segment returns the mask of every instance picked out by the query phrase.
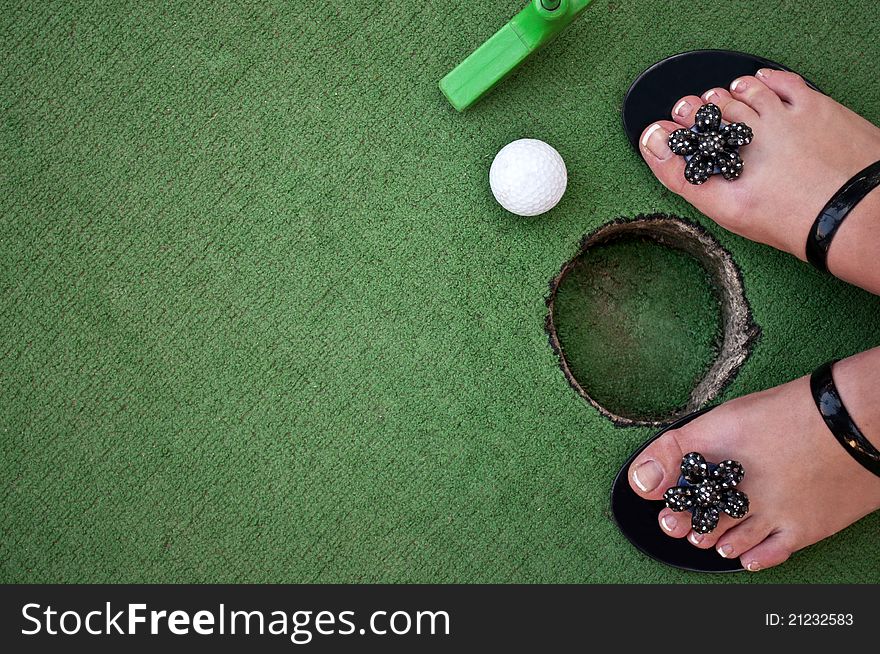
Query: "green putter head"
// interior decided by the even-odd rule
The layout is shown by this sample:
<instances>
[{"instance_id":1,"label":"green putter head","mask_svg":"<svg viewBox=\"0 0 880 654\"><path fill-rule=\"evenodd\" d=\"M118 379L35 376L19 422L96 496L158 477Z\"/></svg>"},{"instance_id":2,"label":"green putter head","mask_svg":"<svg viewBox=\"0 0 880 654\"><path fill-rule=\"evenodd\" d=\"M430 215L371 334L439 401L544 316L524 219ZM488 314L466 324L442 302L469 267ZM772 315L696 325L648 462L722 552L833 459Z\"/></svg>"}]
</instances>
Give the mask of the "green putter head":
<instances>
[{"instance_id":1,"label":"green putter head","mask_svg":"<svg viewBox=\"0 0 880 654\"><path fill-rule=\"evenodd\" d=\"M591 0L532 0L525 8L439 82L440 89L457 110L461 111L472 105L521 64L528 56L548 43L566 28L587 6Z\"/></svg>"}]
</instances>

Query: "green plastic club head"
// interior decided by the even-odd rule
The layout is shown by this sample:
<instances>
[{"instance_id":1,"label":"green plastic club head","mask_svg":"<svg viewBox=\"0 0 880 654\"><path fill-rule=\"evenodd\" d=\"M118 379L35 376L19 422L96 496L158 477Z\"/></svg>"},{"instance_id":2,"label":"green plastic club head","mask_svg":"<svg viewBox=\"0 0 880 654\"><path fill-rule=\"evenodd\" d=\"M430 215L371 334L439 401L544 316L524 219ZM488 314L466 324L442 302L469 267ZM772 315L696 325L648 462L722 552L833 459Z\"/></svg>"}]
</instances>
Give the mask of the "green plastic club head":
<instances>
[{"instance_id":1,"label":"green plastic club head","mask_svg":"<svg viewBox=\"0 0 880 654\"><path fill-rule=\"evenodd\" d=\"M528 56L548 43L568 26L589 4L591 0L532 0L524 9L440 81L440 89L457 110L461 111L475 103L522 63Z\"/></svg>"}]
</instances>

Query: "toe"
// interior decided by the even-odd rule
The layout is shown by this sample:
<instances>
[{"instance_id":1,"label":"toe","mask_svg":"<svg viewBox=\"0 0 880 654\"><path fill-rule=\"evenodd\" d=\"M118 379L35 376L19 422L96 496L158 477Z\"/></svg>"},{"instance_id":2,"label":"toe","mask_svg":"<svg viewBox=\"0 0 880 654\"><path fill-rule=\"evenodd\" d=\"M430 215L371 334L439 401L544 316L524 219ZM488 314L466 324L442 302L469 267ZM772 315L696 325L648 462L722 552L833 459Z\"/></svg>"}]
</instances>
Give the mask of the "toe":
<instances>
[{"instance_id":1,"label":"toe","mask_svg":"<svg viewBox=\"0 0 880 654\"><path fill-rule=\"evenodd\" d=\"M640 150L644 159L661 183L667 188L677 194L682 194L687 183L684 177L684 170L686 163L684 158L673 154L668 145L669 135L681 126L669 121L660 121L651 125L644 131L640 140Z\"/></svg>"},{"instance_id":2,"label":"toe","mask_svg":"<svg viewBox=\"0 0 880 654\"><path fill-rule=\"evenodd\" d=\"M730 93L727 89L718 87L707 90L702 96L703 103L712 103L719 107L719 108L728 103L733 99Z\"/></svg>"},{"instance_id":3,"label":"toe","mask_svg":"<svg viewBox=\"0 0 880 654\"><path fill-rule=\"evenodd\" d=\"M711 532L706 534L701 534L691 530L687 536L689 542L693 545L701 549L710 549L716 546L719 541L733 525L733 521L726 515L722 515L717 527Z\"/></svg>"},{"instance_id":4,"label":"toe","mask_svg":"<svg viewBox=\"0 0 880 654\"><path fill-rule=\"evenodd\" d=\"M716 549L720 555L726 558L733 558L738 557L743 553L749 551L763 541L772 531L771 527L758 518L753 517L739 522L729 529L717 540Z\"/></svg>"},{"instance_id":5,"label":"toe","mask_svg":"<svg viewBox=\"0 0 880 654\"><path fill-rule=\"evenodd\" d=\"M708 547L712 547L714 545L714 541L708 542L708 544L704 546L703 544L706 539L712 535L710 534L700 534L694 531L690 531L687 536L687 540L696 547L704 548Z\"/></svg>"},{"instance_id":6,"label":"toe","mask_svg":"<svg viewBox=\"0 0 880 654\"><path fill-rule=\"evenodd\" d=\"M674 154L669 146L669 137L674 131L685 128L671 121L659 121L646 128L640 139L639 149L644 159L658 180L668 189L678 195L708 215L715 216L721 215L731 204L731 192L730 185L723 181L709 179L707 183L700 185L688 183L684 174L687 163L686 158ZM662 491L649 496L658 499ZM676 471L680 462L680 458L674 464ZM742 119L728 119L728 122L736 122ZM742 105L749 113L754 114L752 110ZM645 491L641 491L642 497L648 497Z\"/></svg>"},{"instance_id":7,"label":"toe","mask_svg":"<svg viewBox=\"0 0 880 654\"><path fill-rule=\"evenodd\" d=\"M687 540L693 545L701 549L709 549L713 547L717 541L718 536L714 532L707 534L701 534L691 530L687 536Z\"/></svg>"},{"instance_id":8,"label":"toe","mask_svg":"<svg viewBox=\"0 0 880 654\"><path fill-rule=\"evenodd\" d=\"M705 102L715 104L722 112L722 117L727 122L754 122L758 115L756 111L744 103L736 99L728 90L718 87L705 91L702 98Z\"/></svg>"},{"instance_id":9,"label":"toe","mask_svg":"<svg viewBox=\"0 0 880 654\"><path fill-rule=\"evenodd\" d=\"M744 122L754 124L759 114L753 109L744 103L734 98L731 93L727 92L721 93L714 90L710 102L718 106L722 113L723 119L727 122Z\"/></svg>"},{"instance_id":10,"label":"toe","mask_svg":"<svg viewBox=\"0 0 880 654\"><path fill-rule=\"evenodd\" d=\"M760 79L762 83L784 101L790 104L797 104L806 100L817 92L807 85L801 76L791 72L762 68L756 73L756 77Z\"/></svg>"},{"instance_id":11,"label":"toe","mask_svg":"<svg viewBox=\"0 0 880 654\"><path fill-rule=\"evenodd\" d=\"M678 443L675 430L666 433L648 446L636 459L631 465L629 471L629 478L632 489L643 498L656 500L661 499L666 489L677 484L680 473L680 466L683 453Z\"/></svg>"},{"instance_id":12,"label":"toe","mask_svg":"<svg viewBox=\"0 0 880 654\"><path fill-rule=\"evenodd\" d=\"M759 79L753 76L745 76L735 79L731 84L730 89L733 97L756 111L758 115L778 111L784 106L779 96Z\"/></svg>"},{"instance_id":13,"label":"toe","mask_svg":"<svg viewBox=\"0 0 880 654\"><path fill-rule=\"evenodd\" d=\"M689 128L694 125L694 115L699 108L704 102L697 96L692 95L683 97L673 106L672 115L672 119L678 124L684 127Z\"/></svg>"},{"instance_id":14,"label":"toe","mask_svg":"<svg viewBox=\"0 0 880 654\"><path fill-rule=\"evenodd\" d=\"M747 570L754 572L781 564L790 557L792 550L783 534L776 532L754 547L740 555L740 561Z\"/></svg>"},{"instance_id":15,"label":"toe","mask_svg":"<svg viewBox=\"0 0 880 654\"><path fill-rule=\"evenodd\" d=\"M684 538L691 530L690 514L685 511L677 513L665 508L659 514L658 519L662 530L668 535L675 538Z\"/></svg>"}]
</instances>

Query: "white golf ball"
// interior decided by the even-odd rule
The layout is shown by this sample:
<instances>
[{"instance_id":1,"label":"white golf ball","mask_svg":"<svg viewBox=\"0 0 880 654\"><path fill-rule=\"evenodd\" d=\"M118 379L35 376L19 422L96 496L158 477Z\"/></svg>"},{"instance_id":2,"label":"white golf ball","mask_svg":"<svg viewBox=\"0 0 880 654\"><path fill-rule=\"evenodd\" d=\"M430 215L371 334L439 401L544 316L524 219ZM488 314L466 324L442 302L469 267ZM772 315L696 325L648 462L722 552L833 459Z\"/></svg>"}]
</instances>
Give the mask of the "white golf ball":
<instances>
[{"instance_id":1,"label":"white golf ball","mask_svg":"<svg viewBox=\"0 0 880 654\"><path fill-rule=\"evenodd\" d=\"M545 142L535 139L520 139L510 143L500 150L492 163L489 174L490 187L496 200L507 210L521 216L534 216L545 213L554 207L561 200L567 185L567 172L565 164L559 153Z\"/></svg>"}]
</instances>

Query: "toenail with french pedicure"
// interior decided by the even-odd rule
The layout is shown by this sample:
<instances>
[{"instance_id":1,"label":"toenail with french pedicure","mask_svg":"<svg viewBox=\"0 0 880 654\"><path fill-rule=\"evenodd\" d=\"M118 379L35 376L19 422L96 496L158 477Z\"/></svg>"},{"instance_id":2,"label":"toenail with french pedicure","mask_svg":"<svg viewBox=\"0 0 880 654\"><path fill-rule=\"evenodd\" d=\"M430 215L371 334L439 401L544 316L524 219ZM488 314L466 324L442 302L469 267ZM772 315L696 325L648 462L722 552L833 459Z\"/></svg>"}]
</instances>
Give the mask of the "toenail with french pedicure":
<instances>
[{"instance_id":1,"label":"toenail with french pedicure","mask_svg":"<svg viewBox=\"0 0 880 654\"><path fill-rule=\"evenodd\" d=\"M736 79L731 85L731 90L735 92L742 92L748 88L748 82L742 79Z\"/></svg>"},{"instance_id":2,"label":"toenail with french pedicure","mask_svg":"<svg viewBox=\"0 0 880 654\"><path fill-rule=\"evenodd\" d=\"M709 90L703 94L702 99L707 102L714 96L718 94L713 90Z\"/></svg>"},{"instance_id":3,"label":"toenail with french pedicure","mask_svg":"<svg viewBox=\"0 0 880 654\"><path fill-rule=\"evenodd\" d=\"M655 489L659 485L663 478L664 474L662 469L656 461L652 460L648 460L638 466L633 472L633 480L639 489L645 492L649 492Z\"/></svg>"},{"instance_id":4,"label":"toenail with french pedicure","mask_svg":"<svg viewBox=\"0 0 880 654\"><path fill-rule=\"evenodd\" d=\"M675 529L677 525L677 521L675 517L670 515L666 515L661 519L661 523L663 527L666 531L671 532Z\"/></svg>"},{"instance_id":5,"label":"toenail with french pedicure","mask_svg":"<svg viewBox=\"0 0 880 654\"><path fill-rule=\"evenodd\" d=\"M704 538L704 536L695 532L691 532L689 535L689 540L695 545L699 545Z\"/></svg>"},{"instance_id":6,"label":"toenail with french pedicure","mask_svg":"<svg viewBox=\"0 0 880 654\"><path fill-rule=\"evenodd\" d=\"M757 77L761 77L766 78L770 76L771 74L771 69L762 68L757 71L756 74Z\"/></svg>"},{"instance_id":7,"label":"toenail with french pedicure","mask_svg":"<svg viewBox=\"0 0 880 654\"><path fill-rule=\"evenodd\" d=\"M725 558L731 558L734 552L732 545L726 544L717 548L718 553Z\"/></svg>"},{"instance_id":8,"label":"toenail with french pedicure","mask_svg":"<svg viewBox=\"0 0 880 654\"><path fill-rule=\"evenodd\" d=\"M761 568L760 564L756 561L751 561L746 565L746 569L752 572L756 572L760 570L761 570Z\"/></svg>"},{"instance_id":9,"label":"toenail with french pedicure","mask_svg":"<svg viewBox=\"0 0 880 654\"><path fill-rule=\"evenodd\" d=\"M648 150L651 154L661 161L669 158L672 154L668 145L669 133L659 124L654 124L645 134L642 139L642 146Z\"/></svg>"},{"instance_id":10,"label":"toenail with french pedicure","mask_svg":"<svg viewBox=\"0 0 880 654\"><path fill-rule=\"evenodd\" d=\"M692 105L686 100L682 100L674 107L674 114L680 117L684 117L688 115L692 110Z\"/></svg>"}]
</instances>

